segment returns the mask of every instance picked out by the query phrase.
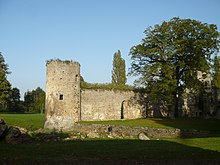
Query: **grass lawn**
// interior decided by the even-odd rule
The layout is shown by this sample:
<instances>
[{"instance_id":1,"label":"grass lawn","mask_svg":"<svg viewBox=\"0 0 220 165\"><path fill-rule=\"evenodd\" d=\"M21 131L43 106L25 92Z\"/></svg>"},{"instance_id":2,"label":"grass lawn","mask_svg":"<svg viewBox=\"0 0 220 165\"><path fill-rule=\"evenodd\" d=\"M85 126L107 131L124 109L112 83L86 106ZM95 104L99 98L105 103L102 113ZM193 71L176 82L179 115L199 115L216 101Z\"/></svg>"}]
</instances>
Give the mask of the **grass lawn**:
<instances>
[{"instance_id":1,"label":"grass lawn","mask_svg":"<svg viewBox=\"0 0 220 165\"><path fill-rule=\"evenodd\" d=\"M153 140L148 141L130 140L90 140L80 141L58 142L32 142L13 145L2 143L0 143L0 150L1 156L0 163L17 164L137 164L150 163L148 162L163 164L167 162L169 164L175 162L175 164L188 164L197 163L213 164L217 162L220 163L220 145L215 145L220 143L220 137L216 138L206 138L184 139L175 139Z\"/></svg>"},{"instance_id":2,"label":"grass lawn","mask_svg":"<svg viewBox=\"0 0 220 165\"><path fill-rule=\"evenodd\" d=\"M109 121L82 121L79 123L96 124L118 125L130 126L135 127L133 126L141 127L162 128L172 128L187 129L191 129L202 130L220 133L220 120L214 119L209 119L187 118L180 118L176 119L162 118L148 118L144 119L123 120ZM4 119L7 125L23 127L28 129L31 130L35 130L41 128L43 128L45 119L45 115L43 114L16 114L4 113L0 113L0 118Z\"/></svg>"},{"instance_id":3,"label":"grass lawn","mask_svg":"<svg viewBox=\"0 0 220 165\"><path fill-rule=\"evenodd\" d=\"M43 128L45 119L44 114L28 114L30 113L24 114L20 114L0 113L0 118L2 118L5 122L7 125L12 126L17 126L25 128L29 130L36 130L40 128Z\"/></svg>"},{"instance_id":4,"label":"grass lawn","mask_svg":"<svg viewBox=\"0 0 220 165\"><path fill-rule=\"evenodd\" d=\"M220 164L220 136L213 137L199 138L193 138L183 139L179 138L144 141L126 139L122 140L115 139L111 140L107 139L86 139L82 141L70 141L48 142L36 142L38 141L27 142L20 144L7 144L3 142L0 142L0 164ZM108 124L132 126L140 126L162 128L196 129L213 131L219 133L220 131L220 120L187 119L177 119L173 120L169 119L158 119L150 118L148 119L124 120L119 121L83 122L84 123ZM7 125L17 126L26 128L30 130L35 130L39 128L43 128L45 118L44 115L38 114L9 114L1 113L0 118L4 119Z\"/></svg>"},{"instance_id":5,"label":"grass lawn","mask_svg":"<svg viewBox=\"0 0 220 165\"><path fill-rule=\"evenodd\" d=\"M189 129L194 129L198 130L211 131L220 133L220 120L214 119L209 119L189 118L179 118L175 119L163 118L147 118L145 119L141 119L127 120L107 121L83 121L79 123L96 124L116 125L119 125L130 126L135 127L133 126L142 127L161 128L170 128Z\"/></svg>"}]
</instances>

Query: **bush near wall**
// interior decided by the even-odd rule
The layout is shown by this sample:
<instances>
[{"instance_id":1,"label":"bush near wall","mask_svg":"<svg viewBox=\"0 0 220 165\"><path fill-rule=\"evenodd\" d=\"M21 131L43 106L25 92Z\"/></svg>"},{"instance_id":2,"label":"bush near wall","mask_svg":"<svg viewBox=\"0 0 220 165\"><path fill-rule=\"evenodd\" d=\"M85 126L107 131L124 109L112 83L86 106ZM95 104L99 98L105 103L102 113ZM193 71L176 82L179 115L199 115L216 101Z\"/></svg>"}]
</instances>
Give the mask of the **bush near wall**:
<instances>
[{"instance_id":1,"label":"bush near wall","mask_svg":"<svg viewBox=\"0 0 220 165\"><path fill-rule=\"evenodd\" d=\"M122 86L115 85L110 83L101 84L97 83L89 83L81 81L81 84L80 85L82 89L99 89L112 90L116 89L117 90L132 91L135 89L133 86L126 85Z\"/></svg>"}]
</instances>

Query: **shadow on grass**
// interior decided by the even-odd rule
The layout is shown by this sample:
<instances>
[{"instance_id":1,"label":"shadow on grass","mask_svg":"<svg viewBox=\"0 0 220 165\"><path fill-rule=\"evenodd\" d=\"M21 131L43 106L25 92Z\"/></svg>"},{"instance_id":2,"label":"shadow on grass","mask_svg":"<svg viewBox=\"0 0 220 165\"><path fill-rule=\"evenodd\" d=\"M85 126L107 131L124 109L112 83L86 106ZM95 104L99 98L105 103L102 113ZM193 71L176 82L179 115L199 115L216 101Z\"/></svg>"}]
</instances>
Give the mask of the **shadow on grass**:
<instances>
[{"instance_id":1,"label":"shadow on grass","mask_svg":"<svg viewBox=\"0 0 220 165\"><path fill-rule=\"evenodd\" d=\"M220 149L217 151L205 149L189 146L185 144L181 144L173 141L159 140L144 141L134 140L86 140L82 141L75 141L43 142L31 142L13 145L7 144L0 142L0 150L1 156L0 163L5 164L216 164L220 163Z\"/></svg>"},{"instance_id":2,"label":"shadow on grass","mask_svg":"<svg viewBox=\"0 0 220 165\"><path fill-rule=\"evenodd\" d=\"M166 126L179 129L181 130L180 137L184 137L182 138L189 137L220 137L220 129L219 124L220 126L220 120L216 119L210 119L192 118L178 118L174 119L166 118L161 118L159 119L152 119L157 123Z\"/></svg>"}]
</instances>

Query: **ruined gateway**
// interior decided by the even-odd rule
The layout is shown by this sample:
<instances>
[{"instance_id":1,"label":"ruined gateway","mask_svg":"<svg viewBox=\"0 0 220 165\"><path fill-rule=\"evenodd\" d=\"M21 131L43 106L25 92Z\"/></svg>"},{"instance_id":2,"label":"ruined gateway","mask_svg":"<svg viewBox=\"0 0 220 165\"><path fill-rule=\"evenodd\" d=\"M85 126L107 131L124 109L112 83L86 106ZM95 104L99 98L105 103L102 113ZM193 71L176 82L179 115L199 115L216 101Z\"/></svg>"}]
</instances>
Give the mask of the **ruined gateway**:
<instances>
[{"instance_id":1,"label":"ruined gateway","mask_svg":"<svg viewBox=\"0 0 220 165\"><path fill-rule=\"evenodd\" d=\"M52 60L47 62L46 85L46 101L45 105L46 113L46 117L45 128L51 129L62 130L71 130L76 122L81 121L106 120L134 119L137 118L146 117L145 106L140 103L139 93L131 91L112 90L98 89L81 89L80 84L80 64L77 62L56 60Z\"/></svg>"}]
</instances>

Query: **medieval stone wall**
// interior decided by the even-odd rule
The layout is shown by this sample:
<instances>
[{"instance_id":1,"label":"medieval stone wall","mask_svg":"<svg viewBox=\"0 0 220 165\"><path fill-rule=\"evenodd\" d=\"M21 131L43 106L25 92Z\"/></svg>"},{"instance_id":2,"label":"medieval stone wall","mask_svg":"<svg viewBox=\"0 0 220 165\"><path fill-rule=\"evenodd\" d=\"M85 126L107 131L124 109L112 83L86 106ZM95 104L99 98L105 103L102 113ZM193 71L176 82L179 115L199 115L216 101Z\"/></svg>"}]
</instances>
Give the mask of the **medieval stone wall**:
<instances>
[{"instance_id":1,"label":"medieval stone wall","mask_svg":"<svg viewBox=\"0 0 220 165\"><path fill-rule=\"evenodd\" d=\"M82 89L81 92L81 120L83 121L104 120L113 120L128 119L141 118L143 113L142 113L145 109L143 108L145 107L140 104L139 103L139 94L132 91L111 90L97 89L96 90L92 89Z\"/></svg>"},{"instance_id":2,"label":"medieval stone wall","mask_svg":"<svg viewBox=\"0 0 220 165\"><path fill-rule=\"evenodd\" d=\"M47 62L46 96L46 103L45 101L46 117L45 128L63 130L69 130L73 128L76 123L81 120L83 121L106 120L134 119L149 116L151 117L156 116L156 112L160 112L163 116L163 108L156 106L159 108L154 108L154 106L149 104L146 96L140 93L131 91L114 90L96 89L80 89L80 64L77 62L56 60L52 60ZM189 107L189 105L195 105L195 103L190 104L189 100L184 100L185 106L188 111L193 112L192 107L193 106ZM217 116L220 116L220 112L217 112ZM215 109L220 109L219 106ZM210 79L208 77L207 81ZM199 78L201 81L203 80Z\"/></svg>"},{"instance_id":3,"label":"medieval stone wall","mask_svg":"<svg viewBox=\"0 0 220 165\"><path fill-rule=\"evenodd\" d=\"M45 110L46 108L46 117L45 128L63 130L68 130L72 129L75 123L81 120L83 121L106 120L134 119L144 117L146 117L142 115L147 113L145 112L145 106L142 105L140 101L140 94L132 91L112 90L96 89L98 90L80 89L80 63L70 61L52 60L47 63L46 95Z\"/></svg>"},{"instance_id":4,"label":"medieval stone wall","mask_svg":"<svg viewBox=\"0 0 220 165\"><path fill-rule=\"evenodd\" d=\"M46 91L46 101L45 105L46 113L46 117L45 128L54 129L52 128L59 129L67 129L73 126L75 122L79 121L80 109L80 64L76 62L66 61L54 60L56 61L49 61L47 64L47 68Z\"/></svg>"}]
</instances>

